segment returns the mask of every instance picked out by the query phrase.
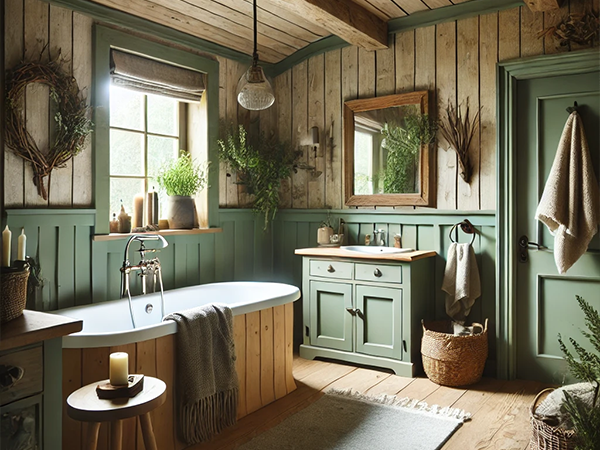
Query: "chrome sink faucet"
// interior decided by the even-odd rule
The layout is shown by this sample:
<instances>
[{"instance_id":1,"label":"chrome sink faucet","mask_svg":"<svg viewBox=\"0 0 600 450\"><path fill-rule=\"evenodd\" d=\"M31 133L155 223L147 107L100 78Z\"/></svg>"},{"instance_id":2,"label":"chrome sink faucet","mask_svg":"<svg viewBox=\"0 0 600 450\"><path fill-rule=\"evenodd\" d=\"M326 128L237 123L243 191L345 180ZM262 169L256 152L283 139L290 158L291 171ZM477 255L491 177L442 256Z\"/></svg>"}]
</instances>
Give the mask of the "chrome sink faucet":
<instances>
[{"instance_id":1,"label":"chrome sink faucet","mask_svg":"<svg viewBox=\"0 0 600 450\"><path fill-rule=\"evenodd\" d=\"M162 272L159 259L155 257L149 260L145 258L147 252L154 253L168 246L168 242L160 235L150 235L134 235L130 237L125 246L123 266L120 268L121 274L121 281L120 298L127 296L129 301L129 306L132 323L134 328L136 328L132 305L130 286L130 276L132 271L139 271L138 275L141 279L142 287L142 294L148 294L148 283L150 276L152 279L152 292L156 291L157 280L160 285L162 314L164 317L164 301L162 277ZM129 247L133 241L137 241L141 244L137 251L140 255L141 259L139 263L135 265L131 264L129 258ZM162 244L160 248L155 248L147 249L144 243L147 241L158 241Z\"/></svg>"},{"instance_id":2,"label":"chrome sink faucet","mask_svg":"<svg viewBox=\"0 0 600 450\"><path fill-rule=\"evenodd\" d=\"M373 232L373 237L372 244L370 245L379 246L385 246L385 230L381 229L374 229Z\"/></svg>"}]
</instances>

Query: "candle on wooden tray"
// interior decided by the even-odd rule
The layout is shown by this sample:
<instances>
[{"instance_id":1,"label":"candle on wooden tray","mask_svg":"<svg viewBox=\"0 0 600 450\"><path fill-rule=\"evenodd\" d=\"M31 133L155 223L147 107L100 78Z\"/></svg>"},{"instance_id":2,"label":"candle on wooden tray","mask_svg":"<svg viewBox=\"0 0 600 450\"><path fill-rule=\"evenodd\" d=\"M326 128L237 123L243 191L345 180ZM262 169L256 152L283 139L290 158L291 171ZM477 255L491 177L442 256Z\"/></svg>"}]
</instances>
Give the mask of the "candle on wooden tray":
<instances>
[{"instance_id":1,"label":"candle on wooden tray","mask_svg":"<svg viewBox=\"0 0 600 450\"><path fill-rule=\"evenodd\" d=\"M110 384L114 386L124 385L128 385L128 354L125 352L116 352L110 354L109 373Z\"/></svg>"},{"instance_id":2,"label":"candle on wooden tray","mask_svg":"<svg viewBox=\"0 0 600 450\"><path fill-rule=\"evenodd\" d=\"M158 194L154 190L154 186L152 190L147 193L147 202L146 206L147 214L146 219L147 225L159 225L158 212Z\"/></svg>"},{"instance_id":3,"label":"candle on wooden tray","mask_svg":"<svg viewBox=\"0 0 600 450\"><path fill-rule=\"evenodd\" d=\"M26 236L24 232L24 228L22 228L22 231L18 238L17 245L17 260L21 261L25 261L26 257Z\"/></svg>"},{"instance_id":4,"label":"candle on wooden tray","mask_svg":"<svg viewBox=\"0 0 600 450\"><path fill-rule=\"evenodd\" d=\"M143 226L144 202L144 196L141 194L134 196L134 203L132 217L132 227L134 228Z\"/></svg>"},{"instance_id":5,"label":"candle on wooden tray","mask_svg":"<svg viewBox=\"0 0 600 450\"><path fill-rule=\"evenodd\" d=\"M2 267L10 267L11 263L11 246L12 234L7 225L5 229L2 233Z\"/></svg>"}]
</instances>

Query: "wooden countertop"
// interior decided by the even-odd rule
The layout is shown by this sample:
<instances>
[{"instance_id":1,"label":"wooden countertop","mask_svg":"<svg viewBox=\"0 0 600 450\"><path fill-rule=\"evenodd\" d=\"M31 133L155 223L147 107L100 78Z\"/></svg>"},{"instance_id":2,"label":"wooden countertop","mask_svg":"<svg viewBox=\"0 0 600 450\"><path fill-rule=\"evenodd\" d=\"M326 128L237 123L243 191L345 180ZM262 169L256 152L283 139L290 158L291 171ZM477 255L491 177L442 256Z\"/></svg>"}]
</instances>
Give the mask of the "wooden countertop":
<instances>
[{"instance_id":1,"label":"wooden countertop","mask_svg":"<svg viewBox=\"0 0 600 450\"><path fill-rule=\"evenodd\" d=\"M337 247L319 247L315 248L296 249L294 254L305 256L336 257L358 259L380 260L384 260L404 262L409 262L424 258L435 256L437 253L434 251L416 251L404 253L378 254L369 254L350 251Z\"/></svg>"},{"instance_id":2,"label":"wooden countertop","mask_svg":"<svg viewBox=\"0 0 600 450\"><path fill-rule=\"evenodd\" d=\"M0 351L11 349L62 336L81 331L83 323L81 320L74 319L54 314L50 314L31 310L24 310L23 315L0 326Z\"/></svg>"}]
</instances>

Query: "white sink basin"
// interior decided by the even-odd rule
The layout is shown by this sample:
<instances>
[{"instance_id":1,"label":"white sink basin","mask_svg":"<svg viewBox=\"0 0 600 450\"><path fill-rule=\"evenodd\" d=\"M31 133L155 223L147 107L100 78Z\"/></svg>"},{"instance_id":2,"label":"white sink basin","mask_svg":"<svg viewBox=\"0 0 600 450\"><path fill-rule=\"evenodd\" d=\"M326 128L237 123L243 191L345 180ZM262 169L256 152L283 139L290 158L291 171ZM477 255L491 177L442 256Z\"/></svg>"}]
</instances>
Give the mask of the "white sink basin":
<instances>
[{"instance_id":1,"label":"white sink basin","mask_svg":"<svg viewBox=\"0 0 600 450\"><path fill-rule=\"evenodd\" d=\"M341 249L353 252L361 253L366 254L393 254L411 252L415 249L407 248L400 248L377 246L369 246L355 245L353 246L342 246Z\"/></svg>"}]
</instances>

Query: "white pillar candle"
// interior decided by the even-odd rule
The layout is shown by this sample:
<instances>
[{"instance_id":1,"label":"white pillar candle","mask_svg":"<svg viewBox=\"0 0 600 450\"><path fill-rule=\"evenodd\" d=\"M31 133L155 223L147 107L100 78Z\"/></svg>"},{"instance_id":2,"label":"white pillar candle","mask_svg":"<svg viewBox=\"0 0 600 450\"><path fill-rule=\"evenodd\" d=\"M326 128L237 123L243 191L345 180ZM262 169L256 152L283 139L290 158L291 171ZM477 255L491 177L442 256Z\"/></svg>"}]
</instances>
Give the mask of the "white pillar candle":
<instances>
[{"instance_id":1,"label":"white pillar candle","mask_svg":"<svg viewBox=\"0 0 600 450\"><path fill-rule=\"evenodd\" d=\"M10 267L11 259L11 242L12 234L7 224L5 229L2 233L2 267Z\"/></svg>"},{"instance_id":2,"label":"white pillar candle","mask_svg":"<svg viewBox=\"0 0 600 450\"><path fill-rule=\"evenodd\" d=\"M144 196L140 194L134 197L134 203L132 217L132 227L134 228L143 226L144 208L143 209L144 203Z\"/></svg>"},{"instance_id":3,"label":"white pillar candle","mask_svg":"<svg viewBox=\"0 0 600 450\"><path fill-rule=\"evenodd\" d=\"M118 352L114 353L110 353L110 357L109 372L110 384L114 386L127 385L128 383L128 354L124 352Z\"/></svg>"},{"instance_id":4,"label":"white pillar candle","mask_svg":"<svg viewBox=\"0 0 600 450\"><path fill-rule=\"evenodd\" d=\"M17 260L24 261L25 261L26 257L26 236L24 232L24 228L22 228L22 231L18 238L17 253Z\"/></svg>"}]
</instances>

